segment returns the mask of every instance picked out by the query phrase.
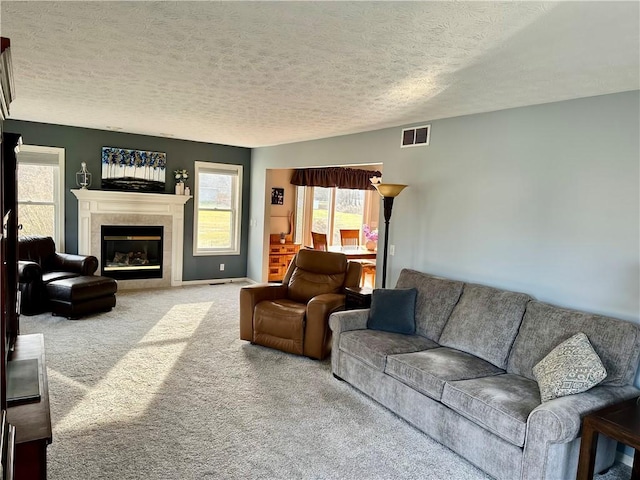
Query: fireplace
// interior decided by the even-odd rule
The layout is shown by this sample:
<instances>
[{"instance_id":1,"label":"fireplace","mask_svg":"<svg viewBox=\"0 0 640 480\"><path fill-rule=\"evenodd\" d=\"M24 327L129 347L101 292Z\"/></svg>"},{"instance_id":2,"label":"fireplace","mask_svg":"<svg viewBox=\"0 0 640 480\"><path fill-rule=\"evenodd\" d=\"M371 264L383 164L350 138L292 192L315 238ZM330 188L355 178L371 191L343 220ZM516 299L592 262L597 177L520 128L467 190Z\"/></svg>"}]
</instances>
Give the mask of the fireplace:
<instances>
[{"instance_id":1,"label":"fireplace","mask_svg":"<svg viewBox=\"0 0 640 480\"><path fill-rule=\"evenodd\" d=\"M102 275L121 280L144 279L163 278L163 226L110 225L101 225L101 243Z\"/></svg>"},{"instance_id":2,"label":"fireplace","mask_svg":"<svg viewBox=\"0 0 640 480\"><path fill-rule=\"evenodd\" d=\"M192 197L185 195L80 189L70 190L78 200L78 253L82 255L95 255L102 266L102 226L150 226L163 226L162 278L135 279L119 281L118 289L159 288L182 285L184 245L184 206Z\"/></svg>"}]
</instances>

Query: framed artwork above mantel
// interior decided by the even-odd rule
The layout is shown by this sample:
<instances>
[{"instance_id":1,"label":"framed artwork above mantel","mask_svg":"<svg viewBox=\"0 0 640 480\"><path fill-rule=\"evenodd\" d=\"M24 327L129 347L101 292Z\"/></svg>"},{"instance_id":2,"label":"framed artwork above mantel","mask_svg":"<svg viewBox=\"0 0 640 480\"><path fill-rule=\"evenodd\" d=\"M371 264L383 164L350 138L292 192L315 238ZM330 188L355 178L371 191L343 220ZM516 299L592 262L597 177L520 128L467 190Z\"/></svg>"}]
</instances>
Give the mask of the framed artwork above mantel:
<instances>
[{"instance_id":1,"label":"framed artwork above mantel","mask_svg":"<svg viewBox=\"0 0 640 480\"><path fill-rule=\"evenodd\" d=\"M101 156L102 174L101 188L105 190L120 190L146 192L165 192L166 158L166 153L160 152L135 150L113 147L103 147Z\"/></svg>"}]
</instances>

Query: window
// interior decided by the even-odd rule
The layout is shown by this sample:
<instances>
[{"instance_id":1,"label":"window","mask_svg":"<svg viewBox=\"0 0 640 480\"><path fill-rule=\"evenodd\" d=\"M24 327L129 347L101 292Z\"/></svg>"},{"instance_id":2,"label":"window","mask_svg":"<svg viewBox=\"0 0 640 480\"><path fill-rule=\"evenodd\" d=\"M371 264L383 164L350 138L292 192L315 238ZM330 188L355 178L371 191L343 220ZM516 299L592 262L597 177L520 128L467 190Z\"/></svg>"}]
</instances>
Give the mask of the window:
<instances>
[{"instance_id":1,"label":"window","mask_svg":"<svg viewBox=\"0 0 640 480\"><path fill-rule=\"evenodd\" d=\"M240 229L242 178L242 166L202 162L195 162L194 221L194 255L227 255L240 253Z\"/></svg>"},{"instance_id":2,"label":"window","mask_svg":"<svg viewBox=\"0 0 640 480\"><path fill-rule=\"evenodd\" d=\"M64 251L64 149L60 148L22 145L18 154L18 223L22 225L21 235L36 235L49 236L53 238L59 251Z\"/></svg>"},{"instance_id":3,"label":"window","mask_svg":"<svg viewBox=\"0 0 640 480\"><path fill-rule=\"evenodd\" d=\"M366 223L376 229L379 212L379 198L376 192L371 190L362 190L316 187L308 187L298 186L297 191L297 211L304 213L296 216L296 241L306 245L311 245L310 231L326 233L330 245L340 245L340 229L360 229Z\"/></svg>"}]
</instances>

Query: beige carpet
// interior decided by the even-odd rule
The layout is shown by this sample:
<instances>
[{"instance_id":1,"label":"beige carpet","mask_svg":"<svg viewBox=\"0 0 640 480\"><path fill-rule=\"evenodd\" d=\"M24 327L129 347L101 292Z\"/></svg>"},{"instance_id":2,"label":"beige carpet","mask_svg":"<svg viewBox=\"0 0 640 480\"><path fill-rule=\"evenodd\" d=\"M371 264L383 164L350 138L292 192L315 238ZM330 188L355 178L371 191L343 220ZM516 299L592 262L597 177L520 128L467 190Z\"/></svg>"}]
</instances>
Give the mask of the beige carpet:
<instances>
[{"instance_id":1,"label":"beige carpet","mask_svg":"<svg viewBox=\"0 0 640 480\"><path fill-rule=\"evenodd\" d=\"M319 362L252 345L238 339L238 295L240 283L118 293L118 306L111 312L73 321L47 314L21 318L22 333L45 333L54 438L49 448L49 480L126 479L463 479L480 480L488 478L479 470L342 381L333 379L328 361ZM630 468L619 465L600 479L614 480L629 478Z\"/></svg>"}]
</instances>

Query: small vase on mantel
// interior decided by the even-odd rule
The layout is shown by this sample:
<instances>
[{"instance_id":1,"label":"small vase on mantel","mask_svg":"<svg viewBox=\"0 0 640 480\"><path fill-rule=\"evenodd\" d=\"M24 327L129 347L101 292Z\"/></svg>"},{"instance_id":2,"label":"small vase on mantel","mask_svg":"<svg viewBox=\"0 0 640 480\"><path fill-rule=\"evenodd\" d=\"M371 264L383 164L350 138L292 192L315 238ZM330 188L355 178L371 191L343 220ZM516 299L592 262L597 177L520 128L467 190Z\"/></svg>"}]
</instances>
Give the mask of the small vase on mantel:
<instances>
[{"instance_id":1,"label":"small vase on mantel","mask_svg":"<svg viewBox=\"0 0 640 480\"><path fill-rule=\"evenodd\" d=\"M175 194L178 195L183 195L184 193L184 183L180 182L177 182L175 186Z\"/></svg>"}]
</instances>

